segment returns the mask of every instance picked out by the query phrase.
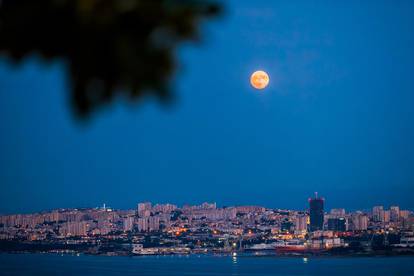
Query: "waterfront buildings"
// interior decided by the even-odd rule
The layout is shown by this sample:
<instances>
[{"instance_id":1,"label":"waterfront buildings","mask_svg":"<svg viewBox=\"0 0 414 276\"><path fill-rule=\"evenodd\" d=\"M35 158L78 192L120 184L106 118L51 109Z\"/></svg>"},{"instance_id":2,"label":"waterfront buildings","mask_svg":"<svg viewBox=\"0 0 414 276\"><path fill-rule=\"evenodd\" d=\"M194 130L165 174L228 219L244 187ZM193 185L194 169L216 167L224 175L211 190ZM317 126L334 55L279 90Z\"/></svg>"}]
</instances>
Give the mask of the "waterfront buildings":
<instances>
[{"instance_id":1,"label":"waterfront buildings","mask_svg":"<svg viewBox=\"0 0 414 276\"><path fill-rule=\"evenodd\" d=\"M103 250L102 243L118 242L115 248L122 248L127 244L137 244L134 250L142 254L172 254L176 252L204 252L209 251L228 252L234 250L251 250L268 249L287 250L325 250L347 246L345 240L364 239L365 244L375 241L374 236L383 236L381 240L383 244L398 244L404 242L400 247L410 247L414 229L414 216L412 211L402 210L394 205L388 210L382 206L376 206L370 211L357 211L347 212L342 208L336 208L324 213L325 200L317 195L309 200L309 210L292 210L267 208L260 206L239 206L219 207L214 203L205 203L198 205L188 205L181 207L171 204L153 204L149 202L139 203L136 209L128 210L118 210L107 208L62 209L26 215L20 214L0 216L0 239L19 242L41 242L57 244L61 247L68 244L84 244L95 245Z\"/></svg>"}]
</instances>

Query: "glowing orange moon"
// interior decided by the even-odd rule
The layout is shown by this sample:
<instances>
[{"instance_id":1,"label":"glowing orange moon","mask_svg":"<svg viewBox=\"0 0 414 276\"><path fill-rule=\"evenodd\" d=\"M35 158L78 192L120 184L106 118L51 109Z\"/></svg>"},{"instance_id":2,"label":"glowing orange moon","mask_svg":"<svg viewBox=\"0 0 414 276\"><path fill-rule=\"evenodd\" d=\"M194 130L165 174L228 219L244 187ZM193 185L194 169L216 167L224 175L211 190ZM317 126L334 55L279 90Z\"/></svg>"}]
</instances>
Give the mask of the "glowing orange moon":
<instances>
[{"instance_id":1,"label":"glowing orange moon","mask_svg":"<svg viewBox=\"0 0 414 276\"><path fill-rule=\"evenodd\" d=\"M257 89L262 89L266 88L269 83L269 77L267 73L263 71L259 70L260 71L256 71L251 75L250 82L253 87Z\"/></svg>"}]
</instances>

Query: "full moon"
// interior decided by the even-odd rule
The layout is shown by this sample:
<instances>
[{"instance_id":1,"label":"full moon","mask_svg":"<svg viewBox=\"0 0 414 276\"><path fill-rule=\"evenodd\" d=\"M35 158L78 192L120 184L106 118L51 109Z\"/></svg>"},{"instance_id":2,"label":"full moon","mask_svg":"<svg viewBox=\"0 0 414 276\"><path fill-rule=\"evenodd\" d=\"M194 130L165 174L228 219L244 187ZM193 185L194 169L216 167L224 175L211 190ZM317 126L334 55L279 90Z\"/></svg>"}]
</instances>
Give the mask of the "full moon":
<instances>
[{"instance_id":1,"label":"full moon","mask_svg":"<svg viewBox=\"0 0 414 276\"><path fill-rule=\"evenodd\" d=\"M268 86L269 81L269 77L267 73L263 71L259 70L260 71L256 71L251 75L250 80L250 82L253 87L257 89L263 89Z\"/></svg>"}]
</instances>

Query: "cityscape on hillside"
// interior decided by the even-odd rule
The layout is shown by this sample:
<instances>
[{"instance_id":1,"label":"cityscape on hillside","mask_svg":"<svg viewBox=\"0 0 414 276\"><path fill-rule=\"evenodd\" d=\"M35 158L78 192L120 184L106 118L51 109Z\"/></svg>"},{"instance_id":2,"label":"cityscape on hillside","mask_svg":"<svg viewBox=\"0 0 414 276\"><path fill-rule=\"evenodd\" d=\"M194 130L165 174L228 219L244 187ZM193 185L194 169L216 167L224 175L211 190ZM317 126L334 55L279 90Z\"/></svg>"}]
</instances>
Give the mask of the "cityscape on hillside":
<instances>
[{"instance_id":1,"label":"cityscape on hillside","mask_svg":"<svg viewBox=\"0 0 414 276\"><path fill-rule=\"evenodd\" d=\"M315 197L309 198L309 209L300 211L280 209L271 209L259 206L216 207L216 203L205 203L195 206L185 205L181 207L171 204L153 204L149 202L138 203L136 209L128 210L115 210L104 205L98 208L62 209L31 214L0 215L0 250L11 252L24 251L41 252L101 254L110 255L138 255L208 253L224 253L236 255L241 252L260 254L365 254L414 254L414 213L409 210L402 210L397 206L391 206L387 209L382 206L374 206L370 212L357 211L349 212L342 208L325 210L325 199L315 193Z\"/></svg>"}]
</instances>

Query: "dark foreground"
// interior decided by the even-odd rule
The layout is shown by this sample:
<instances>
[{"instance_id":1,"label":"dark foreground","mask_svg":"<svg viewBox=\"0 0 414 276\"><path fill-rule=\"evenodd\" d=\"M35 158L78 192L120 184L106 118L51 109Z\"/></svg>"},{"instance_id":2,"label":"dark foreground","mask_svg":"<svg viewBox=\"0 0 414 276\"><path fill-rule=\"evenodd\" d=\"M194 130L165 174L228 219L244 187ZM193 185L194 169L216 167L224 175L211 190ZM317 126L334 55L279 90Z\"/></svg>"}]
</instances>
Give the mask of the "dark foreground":
<instances>
[{"instance_id":1,"label":"dark foreground","mask_svg":"<svg viewBox=\"0 0 414 276\"><path fill-rule=\"evenodd\" d=\"M414 257L407 256L393 257L320 257L304 258L300 257L240 257L205 255L169 256L115 257L81 255L32 254L0 254L0 275L7 275L173 275L286 275L351 275L357 273L356 275L414 275Z\"/></svg>"}]
</instances>

